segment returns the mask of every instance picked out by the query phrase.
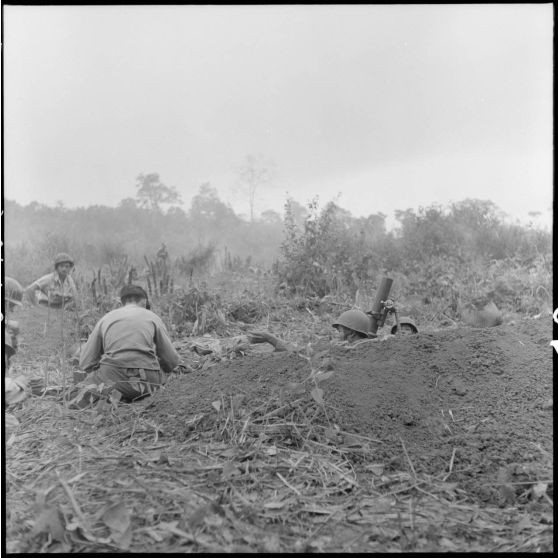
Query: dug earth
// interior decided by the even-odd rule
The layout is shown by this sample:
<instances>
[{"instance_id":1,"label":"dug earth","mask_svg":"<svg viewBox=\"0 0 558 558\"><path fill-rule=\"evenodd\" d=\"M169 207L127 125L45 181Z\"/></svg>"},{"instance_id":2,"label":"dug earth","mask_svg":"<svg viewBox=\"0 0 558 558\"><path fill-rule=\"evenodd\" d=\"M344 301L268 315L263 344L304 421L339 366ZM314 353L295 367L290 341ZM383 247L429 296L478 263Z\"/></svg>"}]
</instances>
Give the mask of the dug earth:
<instances>
[{"instance_id":1,"label":"dug earth","mask_svg":"<svg viewBox=\"0 0 558 558\"><path fill-rule=\"evenodd\" d=\"M373 448L374 462L395 470L405 469L424 474L448 473L447 481L456 483L478 501L505 506L521 499L524 486L535 479L549 482L548 495L552 497L552 454L553 428L551 319L539 317L486 329L465 327L378 340L350 350L332 346L313 361L294 353L274 353L241 358L214 366L205 371L170 380L161 396L149 411L170 435L181 437L184 425L196 415L216 413L211 404L220 398L243 395L245 403L253 408L263 404L293 382L313 387L308 378L312 368L334 372L320 384L329 425L343 433L352 433L366 438ZM366 468L355 454L355 470L364 472Z\"/></svg>"}]
</instances>

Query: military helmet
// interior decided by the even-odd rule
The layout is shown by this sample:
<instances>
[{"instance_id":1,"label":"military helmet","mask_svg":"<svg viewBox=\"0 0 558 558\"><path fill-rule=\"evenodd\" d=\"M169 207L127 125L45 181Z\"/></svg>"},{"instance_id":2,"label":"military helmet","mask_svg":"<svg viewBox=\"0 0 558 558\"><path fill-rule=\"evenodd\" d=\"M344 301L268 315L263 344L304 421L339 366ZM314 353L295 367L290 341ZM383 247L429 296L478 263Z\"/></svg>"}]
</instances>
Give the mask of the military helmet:
<instances>
[{"instance_id":1,"label":"military helmet","mask_svg":"<svg viewBox=\"0 0 558 558\"><path fill-rule=\"evenodd\" d=\"M148 296L145 290L139 285L127 284L122 287L120 294L122 304L125 304L126 299L131 296L142 298L146 299L146 309L151 309L149 301Z\"/></svg>"},{"instance_id":2,"label":"military helmet","mask_svg":"<svg viewBox=\"0 0 558 558\"><path fill-rule=\"evenodd\" d=\"M66 263L70 263L72 267L74 266L74 262L72 257L66 253L60 253L58 254L57 254L54 260L54 265L55 269L59 264Z\"/></svg>"},{"instance_id":3,"label":"military helmet","mask_svg":"<svg viewBox=\"0 0 558 558\"><path fill-rule=\"evenodd\" d=\"M18 281L10 277L5 277L4 286L4 297L6 301L20 306L22 305L23 295L24 291L23 288Z\"/></svg>"},{"instance_id":4,"label":"military helmet","mask_svg":"<svg viewBox=\"0 0 558 558\"><path fill-rule=\"evenodd\" d=\"M332 325L334 327L343 326L366 335L368 335L370 331L370 318L363 312L359 310L349 310L342 313Z\"/></svg>"}]
</instances>

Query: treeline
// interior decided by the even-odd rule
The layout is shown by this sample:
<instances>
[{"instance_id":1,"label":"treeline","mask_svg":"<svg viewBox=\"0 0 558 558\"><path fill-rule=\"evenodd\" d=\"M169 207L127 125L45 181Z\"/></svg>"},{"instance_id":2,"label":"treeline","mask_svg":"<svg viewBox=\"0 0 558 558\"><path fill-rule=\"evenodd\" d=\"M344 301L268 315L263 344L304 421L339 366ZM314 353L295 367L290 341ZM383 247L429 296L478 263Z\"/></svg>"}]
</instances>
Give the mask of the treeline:
<instances>
[{"instance_id":1,"label":"treeline","mask_svg":"<svg viewBox=\"0 0 558 558\"><path fill-rule=\"evenodd\" d=\"M6 273L27 284L38 275L51 269L53 255L63 250L76 258L76 271L111 266L121 275L130 264L142 266L146 256L153 258L164 242L174 271L192 277L192 273L206 274L218 270L242 271L254 266L271 270L277 285L285 292L321 297L329 294L354 293L360 288L372 293L381 274L393 276L400 292L413 293L443 302L446 313L454 313L462 300L489 297L500 304L533 312L552 297L552 247L550 231L510 223L492 201L466 200L445 207L434 205L416 210L396 211L397 228L387 231L385 214L357 217L331 202L320 208L314 200L305 207L293 200L287 200L282 214L270 210L249 222L237 215L209 184L203 184L187 212L176 205L163 210L157 200L125 199L115 208L103 206L69 209L62 206L51 207L34 202L25 207L6 199L4 205L4 244Z\"/></svg>"},{"instance_id":2,"label":"treeline","mask_svg":"<svg viewBox=\"0 0 558 558\"><path fill-rule=\"evenodd\" d=\"M417 294L427 304L437 301L438 311L455 316L464 303L493 301L502 307L519 312L537 312L551 304L552 282L552 245L550 232L510 223L496 205L489 201L468 199L445 207L435 205L415 211L410 209L395 212L399 227L390 232L386 231L384 214L372 215L366 218L356 218L331 202L322 209L312 204L301 228L287 206L285 217L286 234L281 246L281 258L275 263L274 270L278 279L287 290L321 297L333 293L365 291L373 292L381 275L395 277L399 295Z\"/></svg>"},{"instance_id":3,"label":"treeline","mask_svg":"<svg viewBox=\"0 0 558 558\"><path fill-rule=\"evenodd\" d=\"M249 222L237 215L229 205L223 202L210 184L202 184L187 211L175 205L165 210L154 204L144 204L141 199L126 198L116 207L97 205L72 209L60 205L53 207L34 202L24 206L10 200L4 201L4 244L6 270L16 277L42 272L50 267L53 255L61 251L69 252L83 266L98 267L125 256L132 262L142 262L145 255L153 256L164 242L171 258L194 259L201 253L209 253L214 266L241 266L251 264L268 267L278 256L283 233L283 221L281 215L273 211L265 211L259 219ZM305 209L296 202L291 202L299 207L302 215Z\"/></svg>"}]
</instances>

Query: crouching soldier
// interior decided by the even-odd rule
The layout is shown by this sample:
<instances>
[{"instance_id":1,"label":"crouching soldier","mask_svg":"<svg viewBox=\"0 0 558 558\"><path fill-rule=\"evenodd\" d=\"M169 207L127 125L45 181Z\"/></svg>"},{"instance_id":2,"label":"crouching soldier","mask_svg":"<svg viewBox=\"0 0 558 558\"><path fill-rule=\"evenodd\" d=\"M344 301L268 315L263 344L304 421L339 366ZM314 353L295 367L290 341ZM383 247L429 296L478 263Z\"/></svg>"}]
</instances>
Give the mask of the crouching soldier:
<instances>
[{"instance_id":1,"label":"crouching soldier","mask_svg":"<svg viewBox=\"0 0 558 558\"><path fill-rule=\"evenodd\" d=\"M30 302L34 305L40 304L56 308L74 308L77 300L77 291L75 283L71 276L71 272L74 267L74 262L71 256L64 253L60 253L55 257L54 264L54 272L45 275L35 281L24 290Z\"/></svg>"},{"instance_id":2,"label":"crouching soldier","mask_svg":"<svg viewBox=\"0 0 558 558\"><path fill-rule=\"evenodd\" d=\"M165 374L170 372L180 364L180 357L174 348L161 318L150 310L147 294L141 286L127 285L121 289L121 301L123 306L111 311L102 317L94 328L81 352L79 363L80 369L88 373L87 377L75 387L80 391L72 393L74 407L83 408L116 390L120 392L122 400L131 402L151 394L165 383ZM98 389L89 389L97 385Z\"/></svg>"}]
</instances>

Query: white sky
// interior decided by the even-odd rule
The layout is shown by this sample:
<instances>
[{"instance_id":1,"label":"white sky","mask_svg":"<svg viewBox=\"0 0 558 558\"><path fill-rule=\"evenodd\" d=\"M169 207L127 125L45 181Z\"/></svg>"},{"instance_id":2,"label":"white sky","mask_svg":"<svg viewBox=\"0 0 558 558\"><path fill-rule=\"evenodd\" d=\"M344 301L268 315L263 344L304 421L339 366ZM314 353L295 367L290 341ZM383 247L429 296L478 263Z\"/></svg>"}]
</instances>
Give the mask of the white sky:
<instances>
[{"instance_id":1,"label":"white sky","mask_svg":"<svg viewBox=\"0 0 558 558\"><path fill-rule=\"evenodd\" d=\"M4 197L26 204L34 200L53 205L60 199L69 207L97 204L116 206L121 199L135 196L135 178L139 173L158 172L163 182L180 190L187 209L200 184L208 180L237 211L248 213L248 199L233 190L238 181L235 169L248 154L262 154L276 170L275 184L259 189L256 209L282 211L287 192L303 204L317 194L323 204L340 193L339 204L358 216L461 200L467 198L489 199L515 218L526 218L529 211L543 212L542 224L551 225L553 190L552 127L553 95L553 5L549 4L436 5L139 6L3 6L4 44Z\"/></svg>"}]
</instances>

